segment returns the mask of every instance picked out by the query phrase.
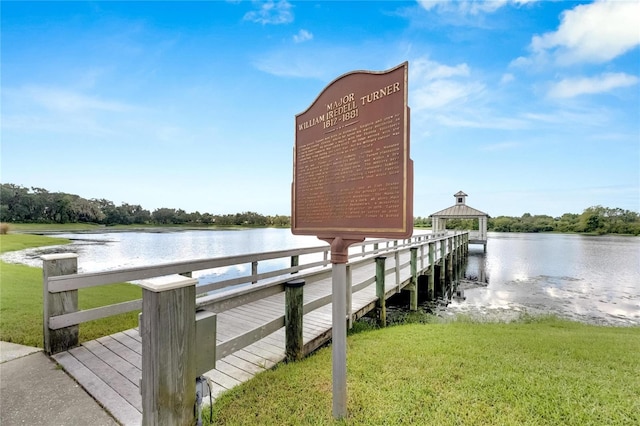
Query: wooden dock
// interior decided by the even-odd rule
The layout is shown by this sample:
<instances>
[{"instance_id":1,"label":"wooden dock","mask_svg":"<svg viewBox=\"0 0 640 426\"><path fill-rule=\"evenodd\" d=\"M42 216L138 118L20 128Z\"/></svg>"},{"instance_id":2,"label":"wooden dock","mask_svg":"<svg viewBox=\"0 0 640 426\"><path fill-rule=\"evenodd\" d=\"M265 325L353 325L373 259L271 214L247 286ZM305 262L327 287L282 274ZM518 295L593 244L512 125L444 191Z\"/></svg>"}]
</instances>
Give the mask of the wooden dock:
<instances>
[{"instance_id":1,"label":"wooden dock","mask_svg":"<svg viewBox=\"0 0 640 426\"><path fill-rule=\"evenodd\" d=\"M279 253L285 256L299 256L316 253L316 259L306 263L292 257L291 267L279 271L257 274L257 262L270 257L263 254L252 255L251 259L243 257L232 261L241 264L250 259L252 274L244 279L254 283L245 288L234 289L196 299L196 307L216 313L215 340L215 368L204 373L210 386L213 398L277 364L285 359L285 333L284 322L285 294L281 287L286 280L304 279L303 353L308 354L330 341L332 329L331 282L331 267L325 254L322 261L317 261L318 249L302 249ZM142 425L143 403L141 389L143 343L139 330L135 328L96 339L51 355L65 370L123 425ZM345 317L350 323L376 308L380 287L376 288L380 277L376 277L376 257L385 257L384 298L388 298L404 289L416 290L411 265L411 249L418 254L416 268L418 275L433 274L430 283L434 281L432 263L441 265L441 271L446 262L452 263L465 252L466 241L461 237L439 236L405 241L386 241L364 243L350 254L348 270L351 291L347 290L348 310ZM124 274L131 279L165 273L169 264L150 273L141 270L113 271L97 274L71 274L67 272L62 276L45 276L45 287L55 290L117 280ZM81 311L60 314L56 322L55 317L45 318L47 324L54 323L54 327L79 322L73 316L92 316ZM212 259L207 265L183 264L173 264L171 270L185 272L212 265ZM107 311L118 311L125 308L107 307ZM224 288L223 284L217 283L209 286ZM53 333L70 327L58 327Z\"/></svg>"}]
</instances>

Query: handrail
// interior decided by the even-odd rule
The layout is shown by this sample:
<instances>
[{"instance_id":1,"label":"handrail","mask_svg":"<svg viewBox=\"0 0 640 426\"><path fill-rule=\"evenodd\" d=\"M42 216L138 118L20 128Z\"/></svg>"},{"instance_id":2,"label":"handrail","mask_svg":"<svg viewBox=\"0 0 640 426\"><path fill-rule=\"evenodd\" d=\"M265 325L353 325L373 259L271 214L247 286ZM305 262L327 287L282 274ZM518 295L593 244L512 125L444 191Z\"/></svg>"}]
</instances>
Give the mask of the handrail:
<instances>
[{"instance_id":1,"label":"handrail","mask_svg":"<svg viewBox=\"0 0 640 426\"><path fill-rule=\"evenodd\" d=\"M221 306L233 306L223 301L251 293L263 297L268 294L281 291L280 287L294 274L300 278L318 274L320 269L330 263L328 259L329 246L310 247L249 254L168 263L150 266L145 266L98 272L50 276L46 278L47 292L53 294L120 282L129 282L176 274L182 274L228 266L300 256L324 253L324 260L307 262L298 265L257 274L245 275L198 286L197 307L204 307L216 302ZM355 266L373 256L388 253L403 252L414 246L419 246L449 238L451 234L444 233L422 234L403 240L374 239L355 244L349 255L350 263ZM140 310L141 299L49 317L49 328L58 329L122 313ZM215 290L223 291L215 295L201 295ZM228 288L256 282L243 288ZM358 252L357 247L361 247L362 251ZM406 263L400 267L407 267Z\"/></svg>"}]
</instances>

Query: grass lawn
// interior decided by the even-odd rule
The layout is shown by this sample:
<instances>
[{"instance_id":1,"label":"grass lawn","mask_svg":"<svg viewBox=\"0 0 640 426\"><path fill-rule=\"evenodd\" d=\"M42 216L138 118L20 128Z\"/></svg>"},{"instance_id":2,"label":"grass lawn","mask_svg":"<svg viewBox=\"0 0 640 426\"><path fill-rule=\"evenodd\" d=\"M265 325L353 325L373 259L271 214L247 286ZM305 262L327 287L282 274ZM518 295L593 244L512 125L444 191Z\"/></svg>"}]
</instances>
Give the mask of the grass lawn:
<instances>
[{"instance_id":1,"label":"grass lawn","mask_svg":"<svg viewBox=\"0 0 640 426\"><path fill-rule=\"evenodd\" d=\"M43 310L42 269L0 262L0 340L37 347L43 347ZM141 298L141 289L137 286L124 283L79 290L79 308L86 309ZM80 341L86 341L137 326L137 311L103 319L80 324ZM0 252L19 250L32 247L69 243L66 239L24 234L0 235Z\"/></svg>"},{"instance_id":2,"label":"grass lawn","mask_svg":"<svg viewBox=\"0 0 640 426\"><path fill-rule=\"evenodd\" d=\"M550 318L534 319L518 323L478 323L462 322L402 325L350 335L348 339L348 417L340 422L332 419L332 395L331 348L325 348L301 362L279 366L222 395L214 404L214 424L227 425L574 425L623 425L640 424L640 379L638 359L640 352L640 328L619 328L592 326Z\"/></svg>"},{"instance_id":3,"label":"grass lawn","mask_svg":"<svg viewBox=\"0 0 640 426\"><path fill-rule=\"evenodd\" d=\"M25 232L29 233L48 232L63 232L86 231L90 231L94 230L98 232L106 227L100 225L81 223L55 224L39 223L10 223L9 226L10 232Z\"/></svg>"}]
</instances>

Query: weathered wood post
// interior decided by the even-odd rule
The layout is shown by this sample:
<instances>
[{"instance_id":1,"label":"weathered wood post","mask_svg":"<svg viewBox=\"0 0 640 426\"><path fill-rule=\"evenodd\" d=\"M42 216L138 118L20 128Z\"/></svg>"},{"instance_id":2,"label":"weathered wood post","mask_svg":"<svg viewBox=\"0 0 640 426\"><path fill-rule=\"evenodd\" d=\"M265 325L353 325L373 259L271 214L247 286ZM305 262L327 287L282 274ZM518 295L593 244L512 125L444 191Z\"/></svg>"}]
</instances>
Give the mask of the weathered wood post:
<instances>
[{"instance_id":1,"label":"weathered wood post","mask_svg":"<svg viewBox=\"0 0 640 426\"><path fill-rule=\"evenodd\" d=\"M440 256L441 254L440 263L440 272L439 276L440 280L439 287L440 295L444 295L444 289L446 285L446 268L447 264L446 247L446 238L441 240L440 241Z\"/></svg>"},{"instance_id":2,"label":"weathered wood post","mask_svg":"<svg viewBox=\"0 0 640 426\"><path fill-rule=\"evenodd\" d=\"M437 262L434 266L434 277L436 281L433 296L433 300L435 300L438 298L441 287L440 273L441 269L441 265Z\"/></svg>"},{"instance_id":3,"label":"weathered wood post","mask_svg":"<svg viewBox=\"0 0 640 426\"><path fill-rule=\"evenodd\" d=\"M435 242L429 242L428 247L428 262L429 268L427 290L427 300L431 301L434 300L434 296L435 268Z\"/></svg>"},{"instance_id":4,"label":"weathered wood post","mask_svg":"<svg viewBox=\"0 0 640 426\"><path fill-rule=\"evenodd\" d=\"M299 266L299 255L294 255L292 256L291 257L291 268ZM296 273L299 271L295 271L291 273Z\"/></svg>"},{"instance_id":5,"label":"weathered wood post","mask_svg":"<svg viewBox=\"0 0 640 426\"><path fill-rule=\"evenodd\" d=\"M455 235L453 240L454 246L452 250L453 255L454 259L452 267L452 289L457 284L459 277L459 273L461 262L461 258L459 250L460 235Z\"/></svg>"},{"instance_id":6,"label":"weathered wood post","mask_svg":"<svg viewBox=\"0 0 640 426\"><path fill-rule=\"evenodd\" d=\"M401 285L400 278L400 267L399 269L400 261L400 256L399 251L395 251L394 255L395 275L395 279L396 293L400 293L401 292L400 283Z\"/></svg>"},{"instance_id":7,"label":"weathered wood post","mask_svg":"<svg viewBox=\"0 0 640 426\"><path fill-rule=\"evenodd\" d=\"M303 290L305 283L304 279L290 281L285 284L285 336L286 344L285 348L286 358L286 362L296 361L302 359L304 354L303 349Z\"/></svg>"},{"instance_id":8,"label":"weathered wood post","mask_svg":"<svg viewBox=\"0 0 640 426\"><path fill-rule=\"evenodd\" d=\"M256 276L258 273L258 261L254 261L252 262L251 263L251 272L252 276ZM257 282L258 281L254 279L253 281L252 279L252 284L256 284Z\"/></svg>"},{"instance_id":9,"label":"weathered wood post","mask_svg":"<svg viewBox=\"0 0 640 426\"><path fill-rule=\"evenodd\" d=\"M378 317L378 321L381 327L386 327L386 311L385 288L385 265L386 257L375 257L376 265L376 295L378 299L377 303Z\"/></svg>"},{"instance_id":10,"label":"weathered wood post","mask_svg":"<svg viewBox=\"0 0 640 426\"><path fill-rule=\"evenodd\" d=\"M417 254L418 248L413 246L410 250L410 264L411 274L410 297L410 311L417 311L418 305L418 291Z\"/></svg>"},{"instance_id":11,"label":"weathered wood post","mask_svg":"<svg viewBox=\"0 0 640 426\"><path fill-rule=\"evenodd\" d=\"M447 237L447 247L448 251L447 258L447 268L446 274L447 278L446 280L449 284L452 280L453 272L453 265L454 267L453 260L453 237L449 237L448 239Z\"/></svg>"},{"instance_id":12,"label":"weathered wood post","mask_svg":"<svg viewBox=\"0 0 640 426\"><path fill-rule=\"evenodd\" d=\"M452 268L454 263L455 265L455 232L454 230L454 235L451 235L448 239L448 259L450 260L452 264Z\"/></svg>"},{"instance_id":13,"label":"weathered wood post","mask_svg":"<svg viewBox=\"0 0 640 426\"><path fill-rule=\"evenodd\" d=\"M465 236L465 249L464 247L465 252L465 256L468 256L469 248L469 234L468 232Z\"/></svg>"},{"instance_id":14,"label":"weathered wood post","mask_svg":"<svg viewBox=\"0 0 640 426\"><path fill-rule=\"evenodd\" d=\"M50 329L50 320L51 317L78 311L78 291L74 290L55 292L50 292L49 277L74 274L77 274L77 254L69 253L63 254L54 254L41 256L43 263L43 325L44 349L46 353L50 355L56 353L61 352L78 345L78 341L79 325L74 325L58 329Z\"/></svg>"},{"instance_id":15,"label":"weathered wood post","mask_svg":"<svg viewBox=\"0 0 640 426\"><path fill-rule=\"evenodd\" d=\"M455 264L457 264L459 260L458 244L459 238L459 234L456 233L453 238L453 246L452 251L454 256L455 262Z\"/></svg>"},{"instance_id":16,"label":"weathered wood post","mask_svg":"<svg viewBox=\"0 0 640 426\"><path fill-rule=\"evenodd\" d=\"M177 279L172 277L143 281L140 285L143 289L141 332L142 344L142 374L141 389L144 426L159 425L191 425L195 422L196 384L195 293L196 279Z\"/></svg>"}]
</instances>

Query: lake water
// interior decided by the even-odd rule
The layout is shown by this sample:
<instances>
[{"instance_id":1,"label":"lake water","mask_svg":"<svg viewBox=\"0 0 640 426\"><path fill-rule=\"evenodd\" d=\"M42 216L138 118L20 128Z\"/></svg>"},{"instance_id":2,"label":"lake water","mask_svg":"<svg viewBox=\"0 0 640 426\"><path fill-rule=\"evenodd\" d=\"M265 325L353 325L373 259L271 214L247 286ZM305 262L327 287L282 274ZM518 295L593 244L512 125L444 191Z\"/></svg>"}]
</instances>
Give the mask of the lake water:
<instances>
[{"instance_id":1,"label":"lake water","mask_svg":"<svg viewBox=\"0 0 640 426\"><path fill-rule=\"evenodd\" d=\"M614 325L640 325L640 237L567 235L554 234L489 233L487 253L483 253L482 246L471 246L464 277L458 287L464 292L464 299L454 298L448 302L444 315L463 313L476 317L495 319L510 319L525 312L533 314L549 313L584 322ZM90 234L60 234L56 236L74 239L73 245L8 253L2 256L4 261L25 263L39 268L43 262L37 257L44 253L73 251L79 254L78 264L81 272L86 272L205 258L326 245L314 237L292 235L289 229L252 229L232 231L135 232ZM245 272L249 265L239 265L238 267L206 273L198 277L201 282L230 277Z\"/></svg>"},{"instance_id":2,"label":"lake water","mask_svg":"<svg viewBox=\"0 0 640 426\"><path fill-rule=\"evenodd\" d=\"M591 236L563 234L489 233L487 253L482 253L482 246L471 245L465 276L458 285L464 294L464 300L453 297L446 309L448 314L466 313L474 317L496 318L508 318L517 316L522 313L539 314L549 313L583 322L613 325L640 325L640 238L619 236Z\"/></svg>"},{"instance_id":3,"label":"lake water","mask_svg":"<svg viewBox=\"0 0 640 426\"><path fill-rule=\"evenodd\" d=\"M175 262L308 247L328 245L314 237L292 235L289 229L261 228L257 229L241 230L155 232L60 233L51 236L72 239L72 245L52 246L7 253L2 256L3 261L25 264L38 267L42 266L41 254L69 252L78 254L78 270L82 273L161 264ZM201 285L217 280L232 278L249 272L251 266L247 264L194 272L193 277L198 279ZM260 273L287 267L287 260L280 259L260 262Z\"/></svg>"}]
</instances>

